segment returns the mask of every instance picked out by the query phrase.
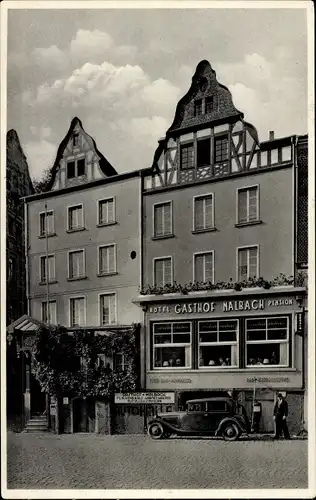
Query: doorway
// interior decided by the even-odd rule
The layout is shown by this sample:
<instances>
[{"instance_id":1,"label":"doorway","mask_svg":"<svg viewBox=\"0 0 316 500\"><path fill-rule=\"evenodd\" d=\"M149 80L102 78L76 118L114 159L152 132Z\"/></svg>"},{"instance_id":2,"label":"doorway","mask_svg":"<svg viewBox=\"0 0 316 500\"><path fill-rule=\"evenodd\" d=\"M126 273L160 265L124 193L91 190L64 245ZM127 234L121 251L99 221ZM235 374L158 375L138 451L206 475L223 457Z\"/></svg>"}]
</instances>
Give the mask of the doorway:
<instances>
[{"instance_id":1,"label":"doorway","mask_svg":"<svg viewBox=\"0 0 316 500\"><path fill-rule=\"evenodd\" d=\"M41 415L45 412L46 408L46 393L41 391L41 387L39 383L33 374L31 374L31 385L30 389L31 395L31 415L33 416L37 416Z\"/></svg>"},{"instance_id":2,"label":"doorway","mask_svg":"<svg viewBox=\"0 0 316 500\"><path fill-rule=\"evenodd\" d=\"M81 432L86 433L91 433L95 432L95 400L92 398L80 399L82 398L77 398L73 400L73 433L79 433Z\"/></svg>"}]
</instances>

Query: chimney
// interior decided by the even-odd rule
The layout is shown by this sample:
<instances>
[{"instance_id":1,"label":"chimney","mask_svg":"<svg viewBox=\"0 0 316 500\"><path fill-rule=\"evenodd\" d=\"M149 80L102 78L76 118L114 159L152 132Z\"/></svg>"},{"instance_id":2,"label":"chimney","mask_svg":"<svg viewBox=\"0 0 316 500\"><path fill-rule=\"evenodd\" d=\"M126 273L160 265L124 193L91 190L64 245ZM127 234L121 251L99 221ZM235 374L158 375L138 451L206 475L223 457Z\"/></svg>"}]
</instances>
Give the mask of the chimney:
<instances>
[{"instance_id":1,"label":"chimney","mask_svg":"<svg viewBox=\"0 0 316 500\"><path fill-rule=\"evenodd\" d=\"M270 141L274 140L274 131L269 131L269 139Z\"/></svg>"}]
</instances>

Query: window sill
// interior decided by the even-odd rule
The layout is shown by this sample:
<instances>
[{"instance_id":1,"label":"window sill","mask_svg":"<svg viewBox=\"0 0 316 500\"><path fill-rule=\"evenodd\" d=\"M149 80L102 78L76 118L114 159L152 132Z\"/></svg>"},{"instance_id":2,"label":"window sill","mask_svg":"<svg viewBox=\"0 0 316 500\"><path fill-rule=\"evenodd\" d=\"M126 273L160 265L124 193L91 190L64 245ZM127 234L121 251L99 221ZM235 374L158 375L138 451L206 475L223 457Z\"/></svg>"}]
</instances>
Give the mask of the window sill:
<instances>
[{"instance_id":1,"label":"window sill","mask_svg":"<svg viewBox=\"0 0 316 500\"><path fill-rule=\"evenodd\" d=\"M86 229L85 227L82 227L78 228L70 229L66 230L66 233L72 233L76 232L85 231Z\"/></svg>"},{"instance_id":2,"label":"window sill","mask_svg":"<svg viewBox=\"0 0 316 500\"><path fill-rule=\"evenodd\" d=\"M217 231L217 228L213 227L209 228L198 229L192 230L192 234L196 234L208 232L213 232Z\"/></svg>"},{"instance_id":3,"label":"window sill","mask_svg":"<svg viewBox=\"0 0 316 500\"><path fill-rule=\"evenodd\" d=\"M54 232L52 233L50 233L46 235L45 234L43 235L39 235L38 238L41 239L46 239L47 236L47 238L56 236L56 233Z\"/></svg>"},{"instance_id":4,"label":"window sill","mask_svg":"<svg viewBox=\"0 0 316 500\"><path fill-rule=\"evenodd\" d=\"M100 277L104 277L117 275L118 273L116 270L115 272L103 273L98 273L97 276Z\"/></svg>"},{"instance_id":5,"label":"window sill","mask_svg":"<svg viewBox=\"0 0 316 500\"><path fill-rule=\"evenodd\" d=\"M172 373L174 370L181 371L181 370L187 374L192 373L203 373L211 371L214 372L216 371L223 372L224 370L233 373L244 373L244 374L253 372L258 369L259 374L264 368L266 371L278 373L279 372L285 373L286 372L290 372L294 373L298 371L297 368L280 366L282 367L274 365L272 369L270 365L265 365L261 367L242 368L234 367L205 367L204 369L200 368L197 369L181 367L156 367L151 369L146 373L149 375L154 375L163 372L168 372Z\"/></svg>"},{"instance_id":6,"label":"window sill","mask_svg":"<svg viewBox=\"0 0 316 500\"><path fill-rule=\"evenodd\" d=\"M56 280L50 280L48 283L49 285L58 283L58 281ZM42 286L47 285L47 282L45 281L40 281L38 284Z\"/></svg>"},{"instance_id":7,"label":"window sill","mask_svg":"<svg viewBox=\"0 0 316 500\"><path fill-rule=\"evenodd\" d=\"M240 227L256 225L262 224L262 221L260 220L254 220L256 221L252 221L237 223L236 222L235 227L239 228Z\"/></svg>"},{"instance_id":8,"label":"window sill","mask_svg":"<svg viewBox=\"0 0 316 500\"><path fill-rule=\"evenodd\" d=\"M97 224L96 228L97 227L103 227L112 226L117 224L117 221L113 221L111 222L101 223Z\"/></svg>"},{"instance_id":9,"label":"window sill","mask_svg":"<svg viewBox=\"0 0 316 500\"><path fill-rule=\"evenodd\" d=\"M87 279L87 276L82 276L78 277L74 277L70 278L68 276L67 281L76 281L83 280Z\"/></svg>"},{"instance_id":10,"label":"window sill","mask_svg":"<svg viewBox=\"0 0 316 500\"><path fill-rule=\"evenodd\" d=\"M168 235L155 236L154 235L151 239L155 241L156 240L167 239L175 237L175 235L173 234L166 234Z\"/></svg>"}]
</instances>

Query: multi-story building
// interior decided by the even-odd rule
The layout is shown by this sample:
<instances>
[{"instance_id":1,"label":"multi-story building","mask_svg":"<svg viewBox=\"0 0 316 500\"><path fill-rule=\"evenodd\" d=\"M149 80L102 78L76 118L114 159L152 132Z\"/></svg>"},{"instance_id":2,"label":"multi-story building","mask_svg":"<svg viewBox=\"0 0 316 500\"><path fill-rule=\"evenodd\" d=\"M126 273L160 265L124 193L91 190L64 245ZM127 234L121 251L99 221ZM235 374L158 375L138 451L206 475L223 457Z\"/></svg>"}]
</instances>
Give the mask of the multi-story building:
<instances>
[{"instance_id":1,"label":"multi-story building","mask_svg":"<svg viewBox=\"0 0 316 500\"><path fill-rule=\"evenodd\" d=\"M47 323L65 326L69 331L84 328L94 331L125 329L141 322L142 312L132 301L139 289L141 250L140 220L141 180L139 171L119 175L98 149L93 139L85 132L79 119L74 118L67 134L59 146L46 191L25 198L27 244L26 258L28 315L30 322ZM24 397L27 414L42 413L46 406L45 394L41 393L39 385L30 373ZM76 409L70 408L68 413L79 412L68 431L86 430L85 401L75 401ZM24 362L30 365L30 357ZM93 409L94 421L96 408Z\"/></svg>"},{"instance_id":2,"label":"multi-story building","mask_svg":"<svg viewBox=\"0 0 316 500\"><path fill-rule=\"evenodd\" d=\"M255 127L244 120L243 113L235 108L230 91L217 81L216 74L206 60L198 64L189 92L178 102L173 123L156 149L151 175L143 175L142 232L142 294L135 300L145 312L145 355L143 375L144 387L152 391L176 391L176 408L182 407L188 399L220 391L232 394L245 404L250 416L254 391L262 409L261 430L273 431L272 412L276 391L286 391L290 409L289 427L298 431L304 419L305 362L303 324L306 290L297 269L305 263L307 253L307 177L306 138L289 137L275 138L272 131L268 141L260 142Z\"/></svg>"},{"instance_id":3,"label":"multi-story building","mask_svg":"<svg viewBox=\"0 0 316 500\"><path fill-rule=\"evenodd\" d=\"M10 130L7 134L7 152L6 175L7 217L7 297L6 302L7 306L6 317L6 321L7 325L11 323L26 313L26 290L24 232L24 206L22 197L31 195L34 191L26 158L21 147L18 136L15 130Z\"/></svg>"}]
</instances>

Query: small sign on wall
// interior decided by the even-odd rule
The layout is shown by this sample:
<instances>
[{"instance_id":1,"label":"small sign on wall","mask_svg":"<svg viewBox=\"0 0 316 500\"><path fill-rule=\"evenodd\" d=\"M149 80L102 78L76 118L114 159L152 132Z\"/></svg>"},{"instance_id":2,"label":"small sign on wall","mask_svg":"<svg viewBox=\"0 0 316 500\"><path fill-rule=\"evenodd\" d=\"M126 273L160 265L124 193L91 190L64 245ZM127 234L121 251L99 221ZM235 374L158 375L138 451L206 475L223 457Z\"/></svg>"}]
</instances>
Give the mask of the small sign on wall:
<instances>
[{"instance_id":1,"label":"small sign on wall","mask_svg":"<svg viewBox=\"0 0 316 500\"><path fill-rule=\"evenodd\" d=\"M174 392L147 392L145 393L119 393L115 394L115 403L118 404L174 404L175 400L175 396Z\"/></svg>"},{"instance_id":2,"label":"small sign on wall","mask_svg":"<svg viewBox=\"0 0 316 500\"><path fill-rule=\"evenodd\" d=\"M51 402L50 405L50 415L52 416L56 416L56 404L55 402Z\"/></svg>"},{"instance_id":3,"label":"small sign on wall","mask_svg":"<svg viewBox=\"0 0 316 500\"><path fill-rule=\"evenodd\" d=\"M69 398L68 397L64 397L63 400L63 405L68 405L69 403Z\"/></svg>"}]
</instances>

